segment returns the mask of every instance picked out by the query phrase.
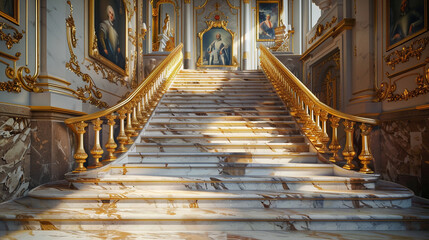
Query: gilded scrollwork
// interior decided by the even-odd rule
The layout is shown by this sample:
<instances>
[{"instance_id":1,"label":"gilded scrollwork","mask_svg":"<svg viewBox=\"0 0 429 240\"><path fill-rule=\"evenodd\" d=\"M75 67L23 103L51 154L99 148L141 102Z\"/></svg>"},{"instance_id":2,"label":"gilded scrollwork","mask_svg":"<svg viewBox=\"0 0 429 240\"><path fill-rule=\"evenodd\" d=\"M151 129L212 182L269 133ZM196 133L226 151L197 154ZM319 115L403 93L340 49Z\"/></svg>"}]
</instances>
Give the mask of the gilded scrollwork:
<instances>
[{"instance_id":1,"label":"gilded scrollwork","mask_svg":"<svg viewBox=\"0 0 429 240\"><path fill-rule=\"evenodd\" d=\"M426 68L424 74L416 73L417 77L415 78L415 82L417 86L411 91L405 88L402 93L394 93L397 89L396 81L392 81L392 75L387 74L389 78L389 82L382 82L379 87L376 91L376 97L375 101L380 102L386 100L389 102L404 101L429 93L429 68ZM417 66L418 68L423 67L426 65L425 63L429 63L429 57L427 57L424 64L422 64ZM413 67L408 70L402 72L404 73L409 71L409 70L416 69L416 67Z\"/></svg>"},{"instance_id":2,"label":"gilded scrollwork","mask_svg":"<svg viewBox=\"0 0 429 240\"><path fill-rule=\"evenodd\" d=\"M95 84L93 80L90 75L82 72L77 57L74 53L73 48L75 48L77 44L77 40L75 35L76 31L73 15L73 8L71 2L67 0L67 3L70 7L70 13L66 21L67 33L70 56L70 60L65 64L66 68L73 72L78 76L81 77L84 82L88 84L82 87L78 87L76 93L75 92L76 97L84 102L88 102L100 108L107 108L108 104L106 102L99 100L102 98L102 94Z\"/></svg>"},{"instance_id":3,"label":"gilded scrollwork","mask_svg":"<svg viewBox=\"0 0 429 240\"><path fill-rule=\"evenodd\" d=\"M312 44L316 38L317 38L322 35L324 31L328 29L337 21L337 17L333 16L331 21L326 22L325 25L321 24L318 25L314 36L308 41L308 44Z\"/></svg>"},{"instance_id":4,"label":"gilded scrollwork","mask_svg":"<svg viewBox=\"0 0 429 240\"><path fill-rule=\"evenodd\" d=\"M429 37L425 37L425 38L415 40L413 43L408 46L404 46L401 50L396 50L385 57L384 59L387 65L391 67L392 70L394 70L396 65L400 63L404 63L409 61L410 58L415 57L419 60L420 60L423 51L426 47L429 42Z\"/></svg>"},{"instance_id":5,"label":"gilded scrollwork","mask_svg":"<svg viewBox=\"0 0 429 240\"><path fill-rule=\"evenodd\" d=\"M23 38L23 34L25 34L25 32L23 29L20 33L16 28L12 26L2 22L1 24L0 22L0 40L5 41L5 43L8 49L10 49L14 46L12 45L19 43L19 41ZM8 29L13 31L13 34L9 33L5 33L4 30L8 30Z\"/></svg>"}]
</instances>

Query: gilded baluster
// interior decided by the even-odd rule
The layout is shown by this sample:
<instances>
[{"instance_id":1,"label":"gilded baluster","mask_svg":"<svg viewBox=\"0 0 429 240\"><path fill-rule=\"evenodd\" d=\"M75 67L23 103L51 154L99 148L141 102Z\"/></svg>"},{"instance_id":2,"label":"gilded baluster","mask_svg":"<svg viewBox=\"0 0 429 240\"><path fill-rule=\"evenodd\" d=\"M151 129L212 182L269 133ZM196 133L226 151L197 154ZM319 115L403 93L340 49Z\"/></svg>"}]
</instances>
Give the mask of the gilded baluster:
<instances>
[{"instance_id":1,"label":"gilded baluster","mask_svg":"<svg viewBox=\"0 0 429 240\"><path fill-rule=\"evenodd\" d=\"M87 167L90 168L97 168L102 166L102 165L99 160L102 156L104 152L102 148L101 149L99 133L102 128L101 129L101 124L104 122L98 118L91 121L94 126L93 128L95 133L94 140L95 138L94 145L94 146L90 152L93 156L94 160L95 160L94 165Z\"/></svg>"},{"instance_id":2,"label":"gilded baluster","mask_svg":"<svg viewBox=\"0 0 429 240\"><path fill-rule=\"evenodd\" d=\"M320 149L319 148L319 152L324 153L325 153L329 152L329 148L328 150L327 146L330 139L327 133L327 127L328 113L324 111L321 111L320 114L320 119L322 122L322 131L319 136L319 141L320 141L322 145Z\"/></svg>"},{"instance_id":3,"label":"gilded baluster","mask_svg":"<svg viewBox=\"0 0 429 240\"><path fill-rule=\"evenodd\" d=\"M338 142L338 131L339 123L340 119L338 117L332 116L329 119L331 123L332 131L332 140L330 146L329 144L329 148L333 155L328 160L334 163L335 163L339 160L340 160L337 152L342 148Z\"/></svg>"},{"instance_id":4,"label":"gilded baluster","mask_svg":"<svg viewBox=\"0 0 429 240\"><path fill-rule=\"evenodd\" d=\"M142 108L142 97L138 97L140 98L137 101L137 111L136 115L137 119L142 126L145 122L145 119L142 113L143 109Z\"/></svg>"},{"instance_id":5,"label":"gilded baluster","mask_svg":"<svg viewBox=\"0 0 429 240\"><path fill-rule=\"evenodd\" d=\"M116 142L114 140L114 128L116 116L117 115L111 114L106 116L107 120L108 118L109 132L109 138L105 146L106 149L109 153L106 159L103 160L105 161L112 161L116 159L116 157L114 154L115 150L117 146Z\"/></svg>"},{"instance_id":6,"label":"gilded baluster","mask_svg":"<svg viewBox=\"0 0 429 240\"><path fill-rule=\"evenodd\" d=\"M127 137L127 141L126 144L133 144L134 142L131 137L135 134L135 131L132 125L132 108L130 105L126 105L125 107L127 114L127 119L126 123L125 133Z\"/></svg>"},{"instance_id":7,"label":"gilded baluster","mask_svg":"<svg viewBox=\"0 0 429 240\"><path fill-rule=\"evenodd\" d=\"M359 158L360 161L362 165L362 167L359 172L370 174L375 172L369 168L368 165L369 164L373 161L373 156L371 152L370 153L369 142L369 135L372 129L372 126L369 126L363 123L360 125L362 140L362 151L358 158Z\"/></svg>"},{"instance_id":8,"label":"gilded baluster","mask_svg":"<svg viewBox=\"0 0 429 240\"><path fill-rule=\"evenodd\" d=\"M140 130L144 129L138 120L137 115L137 105L138 105L136 101L134 99L132 102L132 125L134 129L135 130L133 135L131 136L135 137L138 136Z\"/></svg>"},{"instance_id":9,"label":"gilded baluster","mask_svg":"<svg viewBox=\"0 0 429 240\"><path fill-rule=\"evenodd\" d=\"M116 153L120 153L125 152L128 150L126 146L125 148L125 144L127 143L128 138L125 132L125 126L124 119L126 118L126 114L127 110L124 108L120 108L122 109L118 110L120 122L120 131L118 136L117 137L118 143L119 141L119 146L117 150L116 149Z\"/></svg>"},{"instance_id":10,"label":"gilded baluster","mask_svg":"<svg viewBox=\"0 0 429 240\"><path fill-rule=\"evenodd\" d=\"M356 167L352 162L356 153L354 149L353 142L354 122L347 120L346 119L343 123L345 127L346 137L346 141L344 149L342 153L347 162L343 167L345 169L351 170L356 168Z\"/></svg>"},{"instance_id":11,"label":"gilded baluster","mask_svg":"<svg viewBox=\"0 0 429 240\"><path fill-rule=\"evenodd\" d=\"M315 137L313 142L316 147L317 147L319 151L322 146L321 138L323 131L322 133L322 129L320 125L320 116L321 110L319 107L315 106L313 109L314 123L313 132L312 132Z\"/></svg>"},{"instance_id":12,"label":"gilded baluster","mask_svg":"<svg viewBox=\"0 0 429 240\"><path fill-rule=\"evenodd\" d=\"M88 124L82 121L74 124L76 128L76 132L78 135L78 144L76 153L74 155L75 160L78 164L77 168L72 172L76 173L86 171L86 167L85 169L84 164L85 163L88 156L84 149L84 141L83 137L85 132L85 127L89 126L88 125Z\"/></svg>"}]
</instances>

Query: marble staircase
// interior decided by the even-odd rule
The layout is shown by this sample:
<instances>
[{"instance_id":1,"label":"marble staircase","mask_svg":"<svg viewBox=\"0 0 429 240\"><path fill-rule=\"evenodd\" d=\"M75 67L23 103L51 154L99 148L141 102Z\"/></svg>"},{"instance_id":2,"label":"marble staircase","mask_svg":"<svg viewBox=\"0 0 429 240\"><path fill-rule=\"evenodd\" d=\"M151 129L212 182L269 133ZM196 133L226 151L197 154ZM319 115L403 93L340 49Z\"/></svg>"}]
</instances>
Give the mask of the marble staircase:
<instances>
[{"instance_id":1,"label":"marble staircase","mask_svg":"<svg viewBox=\"0 0 429 240\"><path fill-rule=\"evenodd\" d=\"M429 230L429 207L424 204L417 206L413 202L413 193L400 185L380 180L378 175L367 175L345 170L335 165L320 161L313 147L301 133L297 124L262 72L256 71L227 72L217 71L181 71L158 105L154 113L128 153L109 165L80 174L67 174L66 180L43 185L32 190L26 197L0 204L0 236L25 236L31 233L40 236L83 236L87 234L102 239L102 233L117 237L150 239L311 239L320 235L333 240L346 232L330 235L323 231L365 230L381 236L391 230ZM308 236L302 233L284 233L293 230L311 231ZM403 232L397 233L390 232L391 236L407 236ZM426 231L408 234L417 237ZM353 236L363 236L356 232L348 232Z\"/></svg>"}]
</instances>

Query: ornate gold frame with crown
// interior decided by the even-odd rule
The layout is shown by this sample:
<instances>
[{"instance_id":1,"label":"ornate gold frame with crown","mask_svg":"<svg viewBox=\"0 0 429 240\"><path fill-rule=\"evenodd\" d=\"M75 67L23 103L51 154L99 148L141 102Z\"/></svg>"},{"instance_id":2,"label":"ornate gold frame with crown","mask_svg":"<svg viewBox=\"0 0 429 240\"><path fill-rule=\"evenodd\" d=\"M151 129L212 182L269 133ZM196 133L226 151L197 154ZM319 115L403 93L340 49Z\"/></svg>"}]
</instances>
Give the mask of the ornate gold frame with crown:
<instances>
[{"instance_id":1,"label":"ornate gold frame with crown","mask_svg":"<svg viewBox=\"0 0 429 240\"><path fill-rule=\"evenodd\" d=\"M89 52L89 56L95 59L100 62L107 67L115 71L124 76L128 76L128 12L126 7L124 7L124 13L123 17L126 18L118 20L124 24L122 25L123 29L119 31L124 33L119 35L119 40L124 42L123 46L125 46L125 48L123 52L125 64L123 68L114 62L105 57L99 53L98 44L98 38L96 33L95 24L96 24L95 17L95 11L99 9L95 9L95 1L102 2L107 6L110 2L114 1L89 0L89 31L88 35L89 41L89 46L88 50ZM122 2L123 6L127 6L124 0L118 0ZM114 8L116 16L118 16L118 11ZM104 13L104 9L99 11Z\"/></svg>"},{"instance_id":2,"label":"ornate gold frame with crown","mask_svg":"<svg viewBox=\"0 0 429 240\"><path fill-rule=\"evenodd\" d=\"M228 21L223 19L227 19L224 13L218 10L219 4L215 4L216 10L211 13L206 19L209 19L213 17L214 21L205 21L208 27L197 34L200 39L200 55L197 62L197 67L238 67L238 63L236 58L234 55L234 50L235 52L234 45L235 33L231 30L227 28ZM212 65L204 64L203 55L204 57L204 48L203 44L204 34L213 29L222 29L231 34L231 51L230 55L231 57L229 65Z\"/></svg>"}]
</instances>

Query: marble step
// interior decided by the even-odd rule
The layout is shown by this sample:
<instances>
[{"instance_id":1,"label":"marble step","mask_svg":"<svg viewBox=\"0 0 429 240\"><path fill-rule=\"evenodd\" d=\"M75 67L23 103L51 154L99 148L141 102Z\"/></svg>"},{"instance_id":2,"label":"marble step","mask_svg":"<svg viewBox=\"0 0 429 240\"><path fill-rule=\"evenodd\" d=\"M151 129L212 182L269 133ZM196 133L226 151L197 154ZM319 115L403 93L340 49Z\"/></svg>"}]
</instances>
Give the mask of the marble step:
<instances>
[{"instance_id":1,"label":"marble step","mask_svg":"<svg viewBox=\"0 0 429 240\"><path fill-rule=\"evenodd\" d=\"M228 111L257 111L272 111L277 110L288 111L284 105L264 105L256 106L252 105L252 106L241 104L242 105L236 104L232 105L228 104L200 104L196 103L190 104L189 103L185 104L174 104L170 103L170 104L161 103L157 109L157 111L169 111L173 112L178 111L190 111L190 110L194 111L198 110L205 111L203 110L214 111L223 111L221 110Z\"/></svg>"},{"instance_id":2,"label":"marble step","mask_svg":"<svg viewBox=\"0 0 429 240\"><path fill-rule=\"evenodd\" d=\"M180 111L180 109L176 111L157 111L152 115L155 117L182 117L180 116L190 117L195 116L199 117L204 116L220 118L225 117L240 117L247 118L251 117L255 118L278 117L291 117L285 110L281 111L251 111L252 110L246 111L239 111L235 110L227 111L215 111L217 110L209 111L200 110L188 111Z\"/></svg>"},{"instance_id":3,"label":"marble step","mask_svg":"<svg viewBox=\"0 0 429 240\"><path fill-rule=\"evenodd\" d=\"M273 87L272 83L266 82L243 82L245 81L240 82L236 81L230 82L224 82L226 81L220 82L202 82L196 81L184 82L174 81L170 87L170 88L174 88L181 87L179 88L188 87L192 87L190 88L196 87L203 88L208 87L206 88L221 87L232 87L253 88L258 87L263 88L268 88L272 89Z\"/></svg>"},{"instance_id":4,"label":"marble step","mask_svg":"<svg viewBox=\"0 0 429 240\"><path fill-rule=\"evenodd\" d=\"M167 231L163 232L157 231L139 231L103 230L105 231L91 230L52 230L48 231L44 230L22 230L20 231L0 231L0 235L7 239L33 240L34 239L86 239L89 237L93 240L118 239L140 239L163 240L167 239L182 240L188 240L192 239L199 240L267 240L294 240L298 239L303 240L314 240L316 236L321 239L330 240L336 240L340 239L347 240L376 239L385 239L387 235L392 239L402 239L427 240L427 236L429 235L429 231L399 231L395 230L381 231L377 230L369 231L328 231L324 230L318 231L287 231L282 230L274 231L213 231L209 230L195 231Z\"/></svg>"},{"instance_id":5,"label":"marble step","mask_svg":"<svg viewBox=\"0 0 429 240\"><path fill-rule=\"evenodd\" d=\"M163 107L156 109L155 114L162 114L169 113L173 114L188 113L204 113L211 114L209 113L218 114L229 114L250 115L254 114L269 115L283 115L288 112L287 110L283 109L279 109L271 110L263 108L254 110L255 109L249 109L251 110L244 109L242 110L238 108L219 108L203 109L181 108L161 108Z\"/></svg>"},{"instance_id":6,"label":"marble step","mask_svg":"<svg viewBox=\"0 0 429 240\"><path fill-rule=\"evenodd\" d=\"M48 208L52 206L66 208L82 208L82 204L86 207L100 207L104 204L115 203L116 207L141 209L164 208L237 208L241 209L246 208L257 209L272 208L329 208L333 209L354 208L411 208L413 192L404 188L399 188L394 191L372 190L353 190L313 192L305 191L283 191L279 192L259 191L185 191L151 190L143 191L136 189L127 189L123 190L96 188L85 189L82 185L63 182L42 185L30 191L27 198L15 200L19 204L36 208Z\"/></svg>"},{"instance_id":7,"label":"marble step","mask_svg":"<svg viewBox=\"0 0 429 240\"><path fill-rule=\"evenodd\" d=\"M145 133L157 132L168 135L173 134L180 135L182 134L187 135L195 133L197 134L212 133L259 133L282 134L280 135L288 134L292 134L296 135L301 134L299 130L293 127L287 127L289 128L278 126L280 127L266 127L262 128L252 127L223 127L225 126L217 127L207 127L203 128L199 125L194 125L188 124L192 127L173 127L175 126L165 124L161 127L155 127L151 124L145 129Z\"/></svg>"},{"instance_id":8,"label":"marble step","mask_svg":"<svg viewBox=\"0 0 429 240\"><path fill-rule=\"evenodd\" d=\"M143 210L116 208L111 204L102 207L81 209L58 208L50 209L26 209L25 207L8 204L1 206L6 210L7 214L0 212L0 230L44 230L48 229L61 230L122 230L179 231L187 230L198 231L206 231L207 229L219 231L242 230L252 231L257 230L382 230L426 230L429 223L429 210L417 208L401 209L382 208L376 209L337 209L333 215L331 209L239 209L219 208L215 209L193 208L176 208Z\"/></svg>"},{"instance_id":9,"label":"marble step","mask_svg":"<svg viewBox=\"0 0 429 240\"><path fill-rule=\"evenodd\" d=\"M204 86L176 86L172 85L168 90L169 91L217 91L246 91L244 92L251 91L261 91L262 89L265 91L272 91L274 90L272 86L268 85L262 85L250 86L246 84L241 84L243 85L229 86L223 86L225 85L217 86L210 85Z\"/></svg>"},{"instance_id":10,"label":"marble step","mask_svg":"<svg viewBox=\"0 0 429 240\"><path fill-rule=\"evenodd\" d=\"M375 188L375 183L379 177L374 176L358 177L328 176L317 176L309 175L297 177L298 176L239 176L209 175L199 176L195 175L187 176L176 176L126 175L121 174L113 175L107 174L96 179L81 178L67 179L68 181L73 182L89 183L94 182L99 185L108 186L111 188L132 188L144 190L201 190L205 191L228 190L279 191L290 190L294 191L298 190L303 191L340 190L370 190Z\"/></svg>"},{"instance_id":11,"label":"marble step","mask_svg":"<svg viewBox=\"0 0 429 240\"><path fill-rule=\"evenodd\" d=\"M243 122L243 120L247 120L250 124L251 123L255 121L269 120L278 121L291 121L292 117L289 115L274 115L254 116L250 115L232 116L221 116L223 117L215 116L196 116L198 115L190 116L158 116L154 115L151 121L171 121L169 122L178 121L185 121L189 124L190 120L208 122L206 121L212 120L215 122L219 121L221 118L221 121L234 121L234 120L238 121Z\"/></svg>"},{"instance_id":12,"label":"marble step","mask_svg":"<svg viewBox=\"0 0 429 240\"><path fill-rule=\"evenodd\" d=\"M240 96L234 95L217 96L211 95L204 95L196 96L192 94L185 96L181 94L176 94L173 96L168 96L168 98L165 94L161 102L168 101L187 101L191 102L200 100L203 101L215 101L217 102L222 101L226 102L237 101L256 101L263 102L280 101L279 97L276 95L265 96L255 95Z\"/></svg>"},{"instance_id":13,"label":"marble step","mask_svg":"<svg viewBox=\"0 0 429 240\"><path fill-rule=\"evenodd\" d=\"M189 128L194 127L199 128L207 126L208 130L210 127L215 128L237 127L256 128L276 127L281 128L294 128L296 123L293 121L250 121L252 122L246 121L230 121L214 120L210 121L206 120L206 121L187 119L187 122L180 119L174 119L165 118L161 119L152 119L149 123L149 127L161 125L164 127L168 126L171 127L185 128L185 127Z\"/></svg>"},{"instance_id":14,"label":"marble step","mask_svg":"<svg viewBox=\"0 0 429 240\"><path fill-rule=\"evenodd\" d=\"M265 136L261 135L255 135L245 134L238 136L235 134L226 135L208 134L199 135L195 134L196 135L146 135L142 136L141 141L147 143L212 143L232 143L239 144L270 143L302 143L305 141L303 135L273 135L269 134Z\"/></svg>"},{"instance_id":15,"label":"marble step","mask_svg":"<svg viewBox=\"0 0 429 240\"><path fill-rule=\"evenodd\" d=\"M161 107L175 107L192 108L196 108L227 107L249 107L249 106L257 108L264 107L281 107L285 108L283 102L279 101L228 101L230 102L222 101L203 100L197 101L198 100L190 101L174 101L162 100L159 105Z\"/></svg>"},{"instance_id":16,"label":"marble step","mask_svg":"<svg viewBox=\"0 0 429 240\"><path fill-rule=\"evenodd\" d=\"M183 144L159 143L136 143L136 151L141 153L174 152L194 153L197 152L237 152L260 153L268 153L299 152L309 152L309 143L278 143L256 144L235 144L231 143L225 144L214 143L208 144L191 144L187 143Z\"/></svg>"},{"instance_id":17,"label":"marble step","mask_svg":"<svg viewBox=\"0 0 429 240\"><path fill-rule=\"evenodd\" d=\"M305 175L330 176L334 175L332 165L328 164L268 164L246 163L220 163L216 164L204 163L161 163L157 164L151 163L142 163L140 164L125 164L121 166L111 166L110 175L129 175L174 176L199 176L203 175L220 176L264 176L281 177L286 176L290 177L294 176L297 177Z\"/></svg>"},{"instance_id":18,"label":"marble step","mask_svg":"<svg viewBox=\"0 0 429 240\"><path fill-rule=\"evenodd\" d=\"M211 163L216 164L220 162L254 163L267 164L305 163L317 163L317 154L309 152L295 153L291 152L285 153L272 153L268 154L254 153L236 153L238 152L230 153L223 152L213 153L185 153L181 152L173 153L134 153L130 152L127 156L127 163L159 163L161 162L165 164L186 162L189 163Z\"/></svg>"}]
</instances>

